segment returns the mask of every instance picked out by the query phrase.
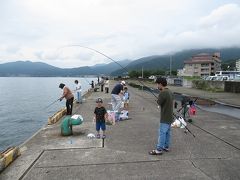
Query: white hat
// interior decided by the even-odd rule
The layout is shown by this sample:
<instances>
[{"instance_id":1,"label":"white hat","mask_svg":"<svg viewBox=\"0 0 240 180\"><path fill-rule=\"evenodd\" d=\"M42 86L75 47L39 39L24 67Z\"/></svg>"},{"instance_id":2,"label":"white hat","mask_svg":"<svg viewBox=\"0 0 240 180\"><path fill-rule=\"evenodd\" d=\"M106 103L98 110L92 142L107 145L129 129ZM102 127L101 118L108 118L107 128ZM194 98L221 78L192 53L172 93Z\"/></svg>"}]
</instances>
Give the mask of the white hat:
<instances>
[{"instance_id":1,"label":"white hat","mask_svg":"<svg viewBox=\"0 0 240 180\"><path fill-rule=\"evenodd\" d=\"M125 81L121 81L121 84L125 85Z\"/></svg>"}]
</instances>

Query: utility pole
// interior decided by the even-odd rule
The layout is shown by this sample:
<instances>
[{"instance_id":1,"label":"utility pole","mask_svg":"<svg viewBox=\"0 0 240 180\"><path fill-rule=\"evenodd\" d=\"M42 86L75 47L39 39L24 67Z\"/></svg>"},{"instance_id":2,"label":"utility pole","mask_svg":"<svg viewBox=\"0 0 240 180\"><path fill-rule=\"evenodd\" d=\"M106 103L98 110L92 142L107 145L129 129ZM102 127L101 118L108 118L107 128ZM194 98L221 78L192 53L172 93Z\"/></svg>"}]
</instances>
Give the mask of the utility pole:
<instances>
[{"instance_id":1,"label":"utility pole","mask_svg":"<svg viewBox=\"0 0 240 180\"><path fill-rule=\"evenodd\" d=\"M143 65L142 67L142 82L143 80ZM142 86L142 92L143 90L143 84Z\"/></svg>"},{"instance_id":2,"label":"utility pole","mask_svg":"<svg viewBox=\"0 0 240 180\"><path fill-rule=\"evenodd\" d=\"M171 77L172 69L172 55L170 55L170 75Z\"/></svg>"}]
</instances>

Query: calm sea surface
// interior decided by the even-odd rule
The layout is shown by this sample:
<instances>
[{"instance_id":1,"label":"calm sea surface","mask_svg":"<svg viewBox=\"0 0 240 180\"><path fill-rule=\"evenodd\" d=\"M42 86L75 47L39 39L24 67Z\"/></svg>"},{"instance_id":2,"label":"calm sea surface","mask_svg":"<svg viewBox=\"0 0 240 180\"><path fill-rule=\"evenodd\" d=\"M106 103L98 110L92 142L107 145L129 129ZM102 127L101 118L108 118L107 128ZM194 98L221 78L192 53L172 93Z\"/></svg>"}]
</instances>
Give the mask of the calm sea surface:
<instances>
[{"instance_id":1,"label":"calm sea surface","mask_svg":"<svg viewBox=\"0 0 240 180\"><path fill-rule=\"evenodd\" d=\"M63 102L58 101L49 107L48 106L59 98L62 94L62 90L58 87L60 83L66 84L70 89L74 89L74 80L78 80L82 85L83 92L90 88L89 84L93 79L96 84L97 80L96 78L80 78L74 77L72 78L54 77L0 77L0 98L1 96L0 105L0 152L8 147L18 145L22 143L30 137L37 131L42 127L47 124L48 117L52 115L61 108L65 107L65 100L61 101Z\"/></svg>"}]
</instances>

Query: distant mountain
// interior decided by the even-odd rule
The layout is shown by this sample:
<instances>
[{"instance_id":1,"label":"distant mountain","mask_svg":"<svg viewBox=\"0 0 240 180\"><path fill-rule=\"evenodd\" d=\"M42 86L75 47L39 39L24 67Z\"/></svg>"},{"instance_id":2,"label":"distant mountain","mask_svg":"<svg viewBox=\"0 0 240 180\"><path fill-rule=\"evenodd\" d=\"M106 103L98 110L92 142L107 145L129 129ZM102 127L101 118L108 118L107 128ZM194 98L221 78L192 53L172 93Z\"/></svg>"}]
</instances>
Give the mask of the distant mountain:
<instances>
[{"instance_id":1,"label":"distant mountain","mask_svg":"<svg viewBox=\"0 0 240 180\"><path fill-rule=\"evenodd\" d=\"M40 62L22 61L18 61L16 62L12 62L8 63L0 64L0 76L4 77L9 76L29 76L38 77L59 76L69 76L90 75L108 75L113 71L117 70L120 66L113 62L112 62L108 64L104 64L92 66L88 66L76 68L58 68L45 63ZM130 60L126 60L122 61L118 61L121 65L125 66L129 64Z\"/></svg>"},{"instance_id":2,"label":"distant mountain","mask_svg":"<svg viewBox=\"0 0 240 180\"><path fill-rule=\"evenodd\" d=\"M99 75L97 76L105 75L109 75L114 71L118 70L120 68L120 65L123 66L124 67L128 65L131 61L129 60L125 60L121 61L116 62L120 64L121 65L115 64L117 63L113 62L106 64L99 64L92 66L88 66L76 68L62 69L64 73L61 73L65 76L71 76L88 75Z\"/></svg>"},{"instance_id":3,"label":"distant mountain","mask_svg":"<svg viewBox=\"0 0 240 180\"><path fill-rule=\"evenodd\" d=\"M229 60L233 60L240 59L240 48L236 47L232 48L212 49L201 49L185 50L171 55L172 61L172 70L176 70L184 67L184 61L189 59L194 55L201 53L209 53L211 54L215 52L220 52L222 62L225 62ZM135 60L128 64L128 66L124 69L120 69L111 73L111 75L121 75L127 72L126 71L126 70L130 71L131 70L137 70L141 71L142 69L147 70L154 70L158 69L165 70L169 70L170 68L170 55L157 55L153 56L150 56L142 58Z\"/></svg>"},{"instance_id":4,"label":"distant mountain","mask_svg":"<svg viewBox=\"0 0 240 180\"><path fill-rule=\"evenodd\" d=\"M16 61L18 62L13 62L2 64L0 64L0 76L46 76L55 76L63 71L62 70L62 69L49 65L45 63L38 62L22 61Z\"/></svg>"},{"instance_id":5,"label":"distant mountain","mask_svg":"<svg viewBox=\"0 0 240 180\"><path fill-rule=\"evenodd\" d=\"M89 66L74 68L59 68L49 65L45 63L38 62L24 61L20 61L2 64L0 64L0 76L47 76L69 76L92 75L120 75L127 74L128 71L133 70L137 70L141 71L142 67L145 70L170 70L170 55L155 55L141 58L133 61L128 60L118 61L117 63L113 62L106 64L98 64L93 66ZM171 55L172 59L172 70L176 70L184 67L184 61L190 59L194 55L201 53L208 53L221 52L221 59L223 63L229 60L233 60L240 59L240 48L235 47L233 48L211 49L203 49L185 50Z\"/></svg>"},{"instance_id":6,"label":"distant mountain","mask_svg":"<svg viewBox=\"0 0 240 180\"><path fill-rule=\"evenodd\" d=\"M100 74L110 75L113 72L117 70L122 67L125 67L132 61L128 60L124 60L120 61L117 61L119 62L115 63L116 62L111 62L111 63L100 66L101 65L96 66L92 66L91 69L93 69L95 73ZM118 63L120 63L118 64L117 64Z\"/></svg>"}]
</instances>

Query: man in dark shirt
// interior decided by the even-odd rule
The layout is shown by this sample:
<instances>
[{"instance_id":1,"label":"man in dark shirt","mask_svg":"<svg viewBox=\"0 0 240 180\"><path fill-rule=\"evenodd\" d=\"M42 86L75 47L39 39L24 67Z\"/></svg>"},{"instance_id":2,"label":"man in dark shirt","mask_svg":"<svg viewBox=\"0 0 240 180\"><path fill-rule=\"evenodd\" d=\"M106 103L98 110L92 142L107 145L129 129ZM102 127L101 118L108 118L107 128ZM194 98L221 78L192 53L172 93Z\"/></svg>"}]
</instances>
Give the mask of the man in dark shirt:
<instances>
[{"instance_id":1,"label":"man in dark shirt","mask_svg":"<svg viewBox=\"0 0 240 180\"><path fill-rule=\"evenodd\" d=\"M121 106L122 100L121 96L123 95L123 86L125 86L125 81L121 81L121 83L116 84L111 93L111 100L113 112L114 111L118 113L120 112L120 108Z\"/></svg>"},{"instance_id":2,"label":"man in dark shirt","mask_svg":"<svg viewBox=\"0 0 240 180\"><path fill-rule=\"evenodd\" d=\"M171 128L171 124L173 121L173 95L171 91L167 88L167 81L165 78L159 77L161 78L157 78L156 82L159 90L161 91L158 97L158 98L157 102L160 107L161 105L161 116L160 121L159 134L158 141L156 149L149 152L150 155L160 155L164 152L163 151L169 152L169 148L171 136L170 132Z\"/></svg>"}]
</instances>

